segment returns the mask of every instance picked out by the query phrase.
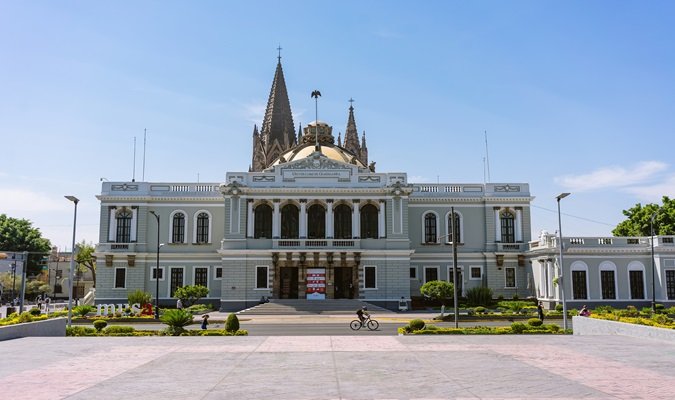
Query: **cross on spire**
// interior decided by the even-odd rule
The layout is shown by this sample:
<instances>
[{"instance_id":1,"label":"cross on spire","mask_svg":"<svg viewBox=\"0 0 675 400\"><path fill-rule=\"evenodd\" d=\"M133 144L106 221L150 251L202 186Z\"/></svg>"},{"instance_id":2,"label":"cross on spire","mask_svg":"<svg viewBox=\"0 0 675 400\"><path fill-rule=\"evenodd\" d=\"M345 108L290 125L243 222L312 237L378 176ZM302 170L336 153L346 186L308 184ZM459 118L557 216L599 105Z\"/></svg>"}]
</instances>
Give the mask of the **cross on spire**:
<instances>
[{"instance_id":1,"label":"cross on spire","mask_svg":"<svg viewBox=\"0 0 675 400\"><path fill-rule=\"evenodd\" d=\"M280 43L278 47L277 46L278 54L278 61L280 62L281 57L281 53L282 47L281 48Z\"/></svg>"}]
</instances>

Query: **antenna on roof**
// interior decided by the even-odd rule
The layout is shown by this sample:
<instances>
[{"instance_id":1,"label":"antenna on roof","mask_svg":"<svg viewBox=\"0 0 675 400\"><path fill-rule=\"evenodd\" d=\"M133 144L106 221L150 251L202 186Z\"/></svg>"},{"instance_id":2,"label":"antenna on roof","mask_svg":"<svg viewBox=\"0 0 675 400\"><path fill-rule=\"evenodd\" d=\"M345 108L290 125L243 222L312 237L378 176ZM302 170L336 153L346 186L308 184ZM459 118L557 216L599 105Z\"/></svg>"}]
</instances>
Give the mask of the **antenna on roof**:
<instances>
[{"instance_id":1,"label":"antenna on roof","mask_svg":"<svg viewBox=\"0 0 675 400\"><path fill-rule=\"evenodd\" d=\"M135 182L135 177L136 159L136 138L134 135L133 142L133 163L132 182Z\"/></svg>"},{"instance_id":2,"label":"antenna on roof","mask_svg":"<svg viewBox=\"0 0 675 400\"><path fill-rule=\"evenodd\" d=\"M486 153L486 157L487 175L487 182L491 182L490 173L489 154L488 148L488 144L487 131L485 130L484 132Z\"/></svg>"},{"instance_id":3,"label":"antenna on roof","mask_svg":"<svg viewBox=\"0 0 675 400\"><path fill-rule=\"evenodd\" d=\"M142 177L142 181L145 182L145 176L144 178L145 173L146 147L146 140L147 130L148 129L144 128L144 140L143 159L143 164Z\"/></svg>"}]
</instances>

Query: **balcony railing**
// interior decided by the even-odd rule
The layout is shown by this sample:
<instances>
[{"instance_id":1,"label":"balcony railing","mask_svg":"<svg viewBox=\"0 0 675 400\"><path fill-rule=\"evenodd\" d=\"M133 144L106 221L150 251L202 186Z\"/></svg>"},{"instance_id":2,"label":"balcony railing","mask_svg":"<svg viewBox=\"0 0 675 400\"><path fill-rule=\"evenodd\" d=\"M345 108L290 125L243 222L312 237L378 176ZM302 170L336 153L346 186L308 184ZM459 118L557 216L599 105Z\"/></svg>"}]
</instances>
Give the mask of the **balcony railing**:
<instances>
[{"instance_id":1,"label":"balcony railing","mask_svg":"<svg viewBox=\"0 0 675 400\"><path fill-rule=\"evenodd\" d=\"M525 250L525 244L523 243L497 243L497 251L502 252L520 252Z\"/></svg>"},{"instance_id":2,"label":"balcony railing","mask_svg":"<svg viewBox=\"0 0 675 400\"><path fill-rule=\"evenodd\" d=\"M278 249L317 249L329 248L352 249L360 249L360 239L273 239L273 248Z\"/></svg>"}]
</instances>

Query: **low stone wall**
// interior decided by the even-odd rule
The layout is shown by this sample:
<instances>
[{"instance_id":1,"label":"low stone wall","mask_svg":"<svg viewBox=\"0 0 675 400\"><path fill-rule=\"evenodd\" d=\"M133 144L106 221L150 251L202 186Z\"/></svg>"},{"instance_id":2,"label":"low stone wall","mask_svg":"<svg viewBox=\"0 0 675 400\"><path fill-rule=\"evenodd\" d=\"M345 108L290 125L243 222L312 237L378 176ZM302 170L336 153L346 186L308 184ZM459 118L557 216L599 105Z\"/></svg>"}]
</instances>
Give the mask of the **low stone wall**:
<instances>
[{"instance_id":1,"label":"low stone wall","mask_svg":"<svg viewBox=\"0 0 675 400\"><path fill-rule=\"evenodd\" d=\"M574 335L619 335L640 338L646 338L670 341L675 343L675 330L620 322L575 316L573 319L573 329Z\"/></svg>"},{"instance_id":2,"label":"low stone wall","mask_svg":"<svg viewBox=\"0 0 675 400\"><path fill-rule=\"evenodd\" d=\"M53 318L47 320L24 323L0 327L0 341L14 339L24 337L65 337L67 320L66 318Z\"/></svg>"}]
</instances>

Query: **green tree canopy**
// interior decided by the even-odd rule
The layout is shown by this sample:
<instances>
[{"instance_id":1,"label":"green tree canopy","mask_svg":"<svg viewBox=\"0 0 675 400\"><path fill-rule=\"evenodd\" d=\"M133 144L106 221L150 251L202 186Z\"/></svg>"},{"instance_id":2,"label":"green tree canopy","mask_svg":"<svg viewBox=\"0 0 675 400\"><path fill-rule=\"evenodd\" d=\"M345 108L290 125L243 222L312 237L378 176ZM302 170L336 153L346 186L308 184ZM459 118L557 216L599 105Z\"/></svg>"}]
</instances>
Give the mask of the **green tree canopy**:
<instances>
[{"instance_id":1,"label":"green tree canopy","mask_svg":"<svg viewBox=\"0 0 675 400\"><path fill-rule=\"evenodd\" d=\"M627 210L622 210L627 219L619 223L611 233L615 236L651 236L651 226L650 226L652 215L654 215L653 229L655 235L675 235L675 201L666 196L662 198L662 205L650 203L643 206L639 203Z\"/></svg>"},{"instance_id":2,"label":"green tree canopy","mask_svg":"<svg viewBox=\"0 0 675 400\"><path fill-rule=\"evenodd\" d=\"M425 283L420 289L421 294L434 300L439 300L445 306L445 300L453 298L454 293L454 287L453 283L448 282L444 281L434 280Z\"/></svg>"},{"instance_id":3,"label":"green tree canopy","mask_svg":"<svg viewBox=\"0 0 675 400\"><path fill-rule=\"evenodd\" d=\"M94 288L96 285L96 259L94 255L95 249L94 245L90 243L86 243L84 240L78 244L79 250L75 259L77 266L77 271L82 271L84 267L84 269L88 269L92 274L92 278L94 282Z\"/></svg>"},{"instance_id":4,"label":"green tree canopy","mask_svg":"<svg viewBox=\"0 0 675 400\"><path fill-rule=\"evenodd\" d=\"M0 214L0 250L16 252L43 253L48 256L52 245L48 239L43 238L39 229L33 227L30 221L23 219L17 219L9 217L5 214ZM42 260L43 255L39 254L30 254L27 272L30 276L39 273L38 262Z\"/></svg>"},{"instance_id":5,"label":"green tree canopy","mask_svg":"<svg viewBox=\"0 0 675 400\"><path fill-rule=\"evenodd\" d=\"M206 287L199 285L189 285L178 288L173 296L180 299L184 307L189 307L194 304L200 299L208 295L209 291Z\"/></svg>"}]
</instances>

